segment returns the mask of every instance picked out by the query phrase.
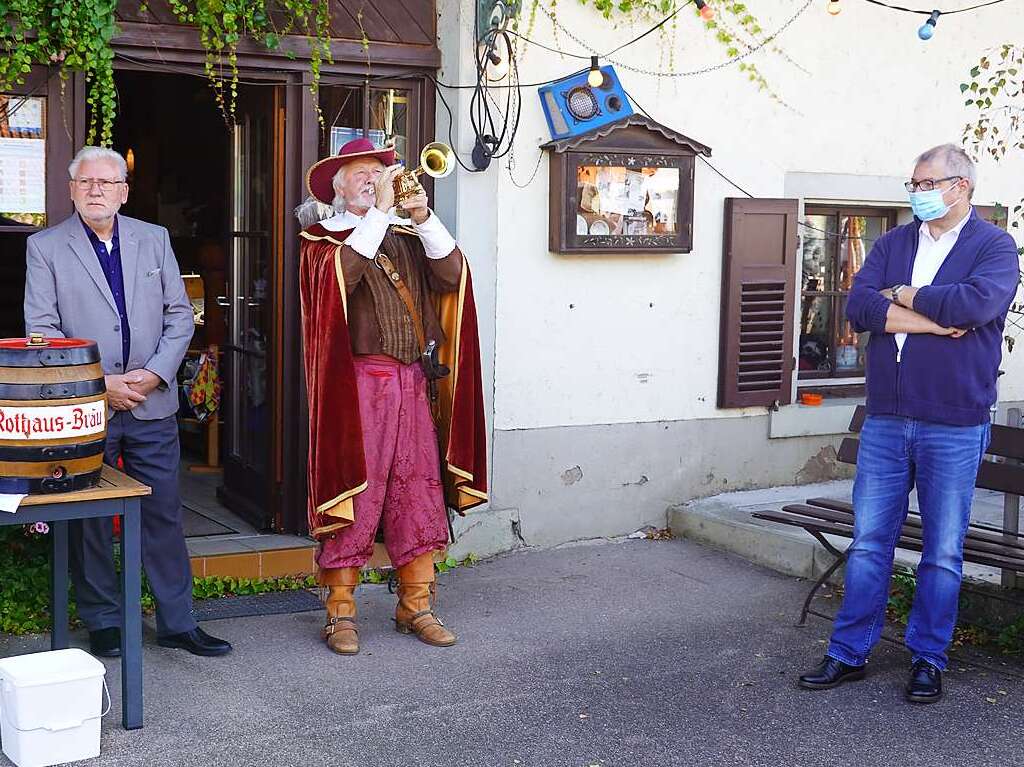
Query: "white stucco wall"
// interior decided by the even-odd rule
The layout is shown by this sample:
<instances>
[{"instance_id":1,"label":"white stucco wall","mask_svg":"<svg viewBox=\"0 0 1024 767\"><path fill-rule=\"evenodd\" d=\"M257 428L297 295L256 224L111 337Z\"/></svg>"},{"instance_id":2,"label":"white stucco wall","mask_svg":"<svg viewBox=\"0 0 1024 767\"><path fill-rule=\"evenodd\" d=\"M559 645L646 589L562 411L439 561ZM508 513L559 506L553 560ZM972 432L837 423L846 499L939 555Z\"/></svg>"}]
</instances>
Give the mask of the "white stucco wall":
<instances>
[{"instance_id":1,"label":"white stucco wall","mask_svg":"<svg viewBox=\"0 0 1024 767\"><path fill-rule=\"evenodd\" d=\"M484 174L460 177L458 235L476 239L475 259L494 280L494 428L500 430L743 416L764 410L720 411L716 406L724 197L743 196L700 162L696 167L693 252L665 257L559 256L547 250L548 178L546 156L533 182L523 190L512 183L505 159ZM936 143L958 141L969 116L957 87L984 48L1023 36L1024 16L1009 5L940 19L934 39L922 43L915 34L923 19L857 2L845 2L840 16L831 18L816 2L776 40L794 64L764 50L752 57L789 109L756 90L735 66L697 77L659 79L617 68L626 90L658 121L712 147L714 165L757 197L785 196L787 172L888 177L909 175L915 155ZM658 59L673 45L677 72L725 60L725 51L688 12L682 13L675 36L630 47L612 58L641 68L659 68ZM471 3L466 0L440 0L443 80L471 82ZM598 50L610 50L651 24L612 27L589 6L560 2L558 20ZM515 180L526 182L548 135L535 88L525 89L522 123L515 147ZM1024 195L1023 161L981 165L976 203L1014 202ZM536 82L568 74L587 65L529 45L519 65L522 82ZM768 30L775 30L803 4L801 0L749 0L748 5ZM1019 350L1005 361L1003 399L1024 399L1024 351ZM530 37L569 52L585 53L538 12ZM839 181L830 198L868 200L864 184ZM462 131L458 148L467 161L471 138ZM444 38L457 28L461 46ZM440 107L438 124L448 126Z\"/></svg>"}]
</instances>

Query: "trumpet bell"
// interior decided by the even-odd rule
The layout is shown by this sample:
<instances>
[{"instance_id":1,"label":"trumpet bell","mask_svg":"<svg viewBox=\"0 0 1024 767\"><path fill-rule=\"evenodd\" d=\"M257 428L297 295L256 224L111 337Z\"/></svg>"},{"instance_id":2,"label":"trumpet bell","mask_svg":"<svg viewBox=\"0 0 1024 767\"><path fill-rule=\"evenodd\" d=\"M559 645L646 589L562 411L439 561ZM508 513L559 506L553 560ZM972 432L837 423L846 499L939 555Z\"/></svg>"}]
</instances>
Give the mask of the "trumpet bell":
<instances>
[{"instance_id":1,"label":"trumpet bell","mask_svg":"<svg viewBox=\"0 0 1024 767\"><path fill-rule=\"evenodd\" d=\"M431 142L424 147L420 155L420 166L424 173L434 178L442 178L451 174L454 169L454 154L452 148L442 142Z\"/></svg>"}]
</instances>

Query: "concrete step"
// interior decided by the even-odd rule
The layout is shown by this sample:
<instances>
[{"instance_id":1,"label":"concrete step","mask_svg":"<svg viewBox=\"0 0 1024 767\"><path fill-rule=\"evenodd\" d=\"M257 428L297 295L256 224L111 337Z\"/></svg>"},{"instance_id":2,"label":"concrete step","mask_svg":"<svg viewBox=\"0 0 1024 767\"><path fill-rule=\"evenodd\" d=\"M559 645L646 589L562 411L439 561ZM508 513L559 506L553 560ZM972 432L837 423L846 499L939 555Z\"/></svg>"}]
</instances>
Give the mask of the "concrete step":
<instances>
[{"instance_id":1,"label":"concrete step","mask_svg":"<svg viewBox=\"0 0 1024 767\"><path fill-rule=\"evenodd\" d=\"M674 535L687 538L715 548L736 554L750 561L788 575L804 578L817 578L830 566L834 558L807 532L797 528L753 518L751 513L761 510L777 510L788 504L802 502L815 497L826 497L850 500L852 496L852 481L838 481L813 485L791 486L723 494L671 506L668 510L668 524ZM1000 584L1000 570L967 563L964 567L964 579L985 584ZM990 494L979 493L973 517L988 520L992 515ZM897 548L896 564L915 568L920 558L919 553ZM838 550L845 551L851 542L848 538L825 536ZM841 583L842 570L831 579ZM912 498L911 507L916 508L916 499Z\"/></svg>"}]
</instances>

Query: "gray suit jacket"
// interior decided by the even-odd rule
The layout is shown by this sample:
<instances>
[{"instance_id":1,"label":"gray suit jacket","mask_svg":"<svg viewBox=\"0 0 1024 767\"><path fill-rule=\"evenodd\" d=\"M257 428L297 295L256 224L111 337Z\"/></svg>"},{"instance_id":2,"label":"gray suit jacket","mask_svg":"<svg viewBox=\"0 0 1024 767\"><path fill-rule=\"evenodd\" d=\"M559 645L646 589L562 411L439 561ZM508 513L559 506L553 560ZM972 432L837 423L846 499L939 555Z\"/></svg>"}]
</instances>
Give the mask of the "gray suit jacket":
<instances>
[{"instance_id":1,"label":"gray suit jacket","mask_svg":"<svg viewBox=\"0 0 1024 767\"><path fill-rule=\"evenodd\" d=\"M165 228L118 214L119 245L124 281L126 308L131 330L128 370L146 368L159 376L165 382L131 412L137 419L150 420L171 416L178 410L176 375L194 331L193 311ZM100 264L77 213L61 223L30 236L27 242L27 272L24 308L26 331L53 337L76 337L97 341L105 374L123 374L120 323L116 305Z\"/></svg>"}]
</instances>

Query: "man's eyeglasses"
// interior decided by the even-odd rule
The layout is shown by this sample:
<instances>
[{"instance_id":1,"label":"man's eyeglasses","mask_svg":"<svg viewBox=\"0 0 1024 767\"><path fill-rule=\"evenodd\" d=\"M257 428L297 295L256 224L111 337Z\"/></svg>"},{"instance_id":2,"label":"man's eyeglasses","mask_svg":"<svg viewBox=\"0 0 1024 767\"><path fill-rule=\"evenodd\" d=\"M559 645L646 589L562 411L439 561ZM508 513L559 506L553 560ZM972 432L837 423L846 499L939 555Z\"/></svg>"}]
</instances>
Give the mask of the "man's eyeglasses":
<instances>
[{"instance_id":1,"label":"man's eyeglasses","mask_svg":"<svg viewBox=\"0 0 1024 767\"><path fill-rule=\"evenodd\" d=\"M923 191L933 191L939 183L946 181L963 179L959 176L952 176L938 179L925 179L918 181L909 181L905 183L905 187L908 192Z\"/></svg>"},{"instance_id":2,"label":"man's eyeglasses","mask_svg":"<svg viewBox=\"0 0 1024 767\"><path fill-rule=\"evenodd\" d=\"M98 179L82 178L78 178L73 180L77 189L82 192L88 192L92 190L93 185L97 185L102 193L107 194L117 189L119 185L127 183L123 180Z\"/></svg>"}]
</instances>

